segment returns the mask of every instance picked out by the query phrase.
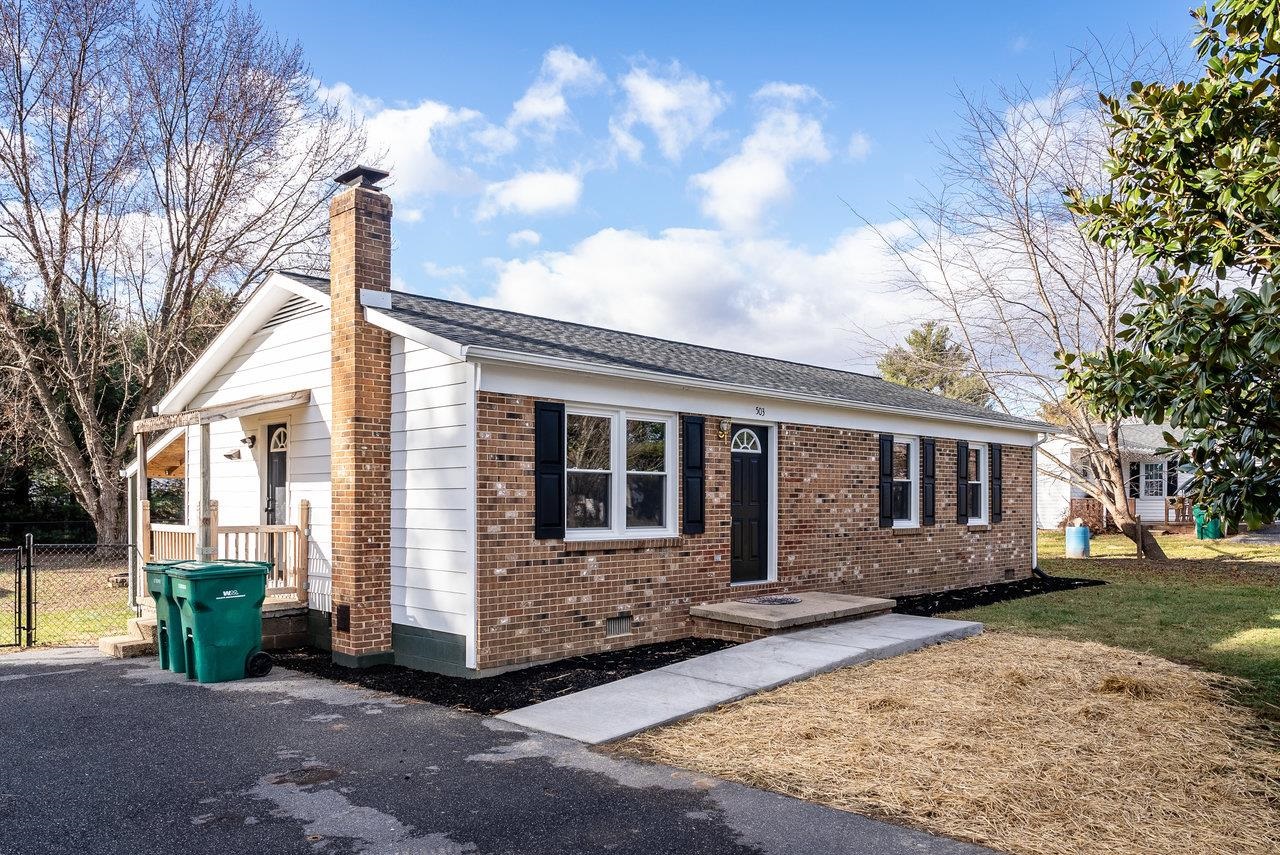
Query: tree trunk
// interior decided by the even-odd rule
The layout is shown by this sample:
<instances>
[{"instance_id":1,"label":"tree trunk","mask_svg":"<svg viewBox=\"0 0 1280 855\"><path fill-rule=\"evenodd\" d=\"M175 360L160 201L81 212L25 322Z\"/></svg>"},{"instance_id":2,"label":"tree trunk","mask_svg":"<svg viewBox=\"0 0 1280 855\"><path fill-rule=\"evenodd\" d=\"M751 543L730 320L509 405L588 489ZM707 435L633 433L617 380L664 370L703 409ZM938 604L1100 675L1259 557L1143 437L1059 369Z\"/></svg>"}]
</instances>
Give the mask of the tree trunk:
<instances>
[{"instance_id":1,"label":"tree trunk","mask_svg":"<svg viewBox=\"0 0 1280 855\"><path fill-rule=\"evenodd\" d=\"M98 545L113 545L126 544L131 541L131 534L128 530L127 492L112 491L101 495L98 503L94 507L96 511L92 515Z\"/></svg>"},{"instance_id":2,"label":"tree trunk","mask_svg":"<svg viewBox=\"0 0 1280 855\"><path fill-rule=\"evenodd\" d=\"M1104 497L1103 502L1121 532L1138 546L1139 528L1137 516L1130 511L1126 484L1121 482L1113 491L1109 501ZM1141 550L1144 557L1160 560L1164 560L1166 556L1155 537L1146 525L1141 527L1142 537Z\"/></svg>"}]
</instances>

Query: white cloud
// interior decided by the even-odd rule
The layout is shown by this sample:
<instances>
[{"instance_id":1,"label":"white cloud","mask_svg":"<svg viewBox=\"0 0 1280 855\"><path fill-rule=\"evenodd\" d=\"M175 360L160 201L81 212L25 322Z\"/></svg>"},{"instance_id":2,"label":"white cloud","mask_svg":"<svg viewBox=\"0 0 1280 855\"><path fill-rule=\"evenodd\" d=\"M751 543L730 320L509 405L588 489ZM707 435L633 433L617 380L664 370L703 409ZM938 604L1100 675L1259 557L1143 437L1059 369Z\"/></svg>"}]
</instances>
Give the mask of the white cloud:
<instances>
[{"instance_id":1,"label":"white cloud","mask_svg":"<svg viewBox=\"0 0 1280 855\"><path fill-rule=\"evenodd\" d=\"M627 98L623 111L609 121L611 134L617 147L632 160L639 160L645 144L632 133L636 125L647 126L657 139L660 150L668 160L678 161L687 147L706 137L715 119L724 109L728 100L719 88L704 78L682 69L678 62L673 62L664 69L634 67L620 79L619 83Z\"/></svg>"},{"instance_id":2,"label":"white cloud","mask_svg":"<svg viewBox=\"0 0 1280 855\"><path fill-rule=\"evenodd\" d=\"M1026 51L1030 46L1030 40L1026 35L1020 34L1014 37L1010 42L1010 51L1015 54L1020 54Z\"/></svg>"},{"instance_id":3,"label":"white cloud","mask_svg":"<svg viewBox=\"0 0 1280 855\"><path fill-rule=\"evenodd\" d=\"M529 247L533 247L539 245L541 241L541 236L537 231L530 229L523 229L509 234L507 238L508 245L514 248Z\"/></svg>"},{"instance_id":4,"label":"white cloud","mask_svg":"<svg viewBox=\"0 0 1280 855\"><path fill-rule=\"evenodd\" d=\"M440 193L470 193L479 189L480 182L469 168L449 162L439 152L440 143L464 127L479 120L482 116L477 111L454 107L427 99L412 107L388 107L378 100L357 93L343 82L330 87L319 87L320 97L335 100L365 122L370 149L392 173L393 182L388 191L397 199L428 196Z\"/></svg>"},{"instance_id":5,"label":"white cloud","mask_svg":"<svg viewBox=\"0 0 1280 855\"><path fill-rule=\"evenodd\" d=\"M817 90L808 85L774 81L763 85L753 94L753 98L759 100L771 100L796 103L813 100L821 101L823 100Z\"/></svg>"},{"instance_id":6,"label":"white cloud","mask_svg":"<svg viewBox=\"0 0 1280 855\"><path fill-rule=\"evenodd\" d=\"M503 213L540 214L565 212L575 207L581 195L582 181L578 176L568 172L544 171L521 173L510 179L489 184L486 188L476 216L477 221L485 221Z\"/></svg>"},{"instance_id":7,"label":"white cloud","mask_svg":"<svg viewBox=\"0 0 1280 855\"><path fill-rule=\"evenodd\" d=\"M602 85L607 80L594 60L581 57L568 47L558 46L545 53L539 75L522 97L515 103L506 127L513 131L524 126L535 125L549 132L559 128L568 119L570 112L565 93L588 92Z\"/></svg>"},{"instance_id":8,"label":"white cloud","mask_svg":"<svg viewBox=\"0 0 1280 855\"><path fill-rule=\"evenodd\" d=\"M431 278L456 278L465 275L466 269L461 265L442 266L435 262L428 260L422 264L423 273Z\"/></svg>"},{"instance_id":9,"label":"white cloud","mask_svg":"<svg viewBox=\"0 0 1280 855\"><path fill-rule=\"evenodd\" d=\"M770 83L757 92L756 97L762 106L761 116L750 135L743 140L739 152L707 172L690 177L691 186L702 192L701 210L726 228L740 232L756 230L769 206L787 198L792 191L791 174L795 167L806 162L824 162L830 158L821 121L811 113L803 112L800 105L819 96L810 87L793 84Z\"/></svg>"},{"instance_id":10,"label":"white cloud","mask_svg":"<svg viewBox=\"0 0 1280 855\"><path fill-rule=\"evenodd\" d=\"M848 157L855 162L861 162L867 158L873 146L873 141L867 134L861 131L854 131L851 136L848 144L847 151Z\"/></svg>"},{"instance_id":11,"label":"white cloud","mask_svg":"<svg viewBox=\"0 0 1280 855\"><path fill-rule=\"evenodd\" d=\"M879 328L901 325L924 314L917 303L899 293L884 293L881 285L898 275L898 262L885 252L882 240L865 227L840 234L825 250L813 253L782 240L737 237L717 230L669 229L654 237L635 231L611 229L600 230L565 252L539 252L530 258L500 261L493 290L478 301L510 309L714 346L848 369L859 342L854 327L874 325Z\"/></svg>"}]
</instances>

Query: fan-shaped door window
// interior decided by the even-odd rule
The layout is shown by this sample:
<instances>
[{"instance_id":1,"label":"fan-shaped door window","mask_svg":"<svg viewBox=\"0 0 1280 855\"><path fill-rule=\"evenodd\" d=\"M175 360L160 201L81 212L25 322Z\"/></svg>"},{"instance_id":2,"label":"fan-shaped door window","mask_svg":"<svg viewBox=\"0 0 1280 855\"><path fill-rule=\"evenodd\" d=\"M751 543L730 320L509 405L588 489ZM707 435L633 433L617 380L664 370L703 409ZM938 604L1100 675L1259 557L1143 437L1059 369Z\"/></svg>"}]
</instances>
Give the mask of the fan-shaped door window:
<instances>
[{"instance_id":1,"label":"fan-shaped door window","mask_svg":"<svg viewBox=\"0 0 1280 855\"><path fill-rule=\"evenodd\" d=\"M288 430L287 426L274 426L270 439L269 452L286 452L288 449Z\"/></svg>"},{"instance_id":2,"label":"fan-shaped door window","mask_svg":"<svg viewBox=\"0 0 1280 855\"><path fill-rule=\"evenodd\" d=\"M731 451L747 453L761 453L762 451L760 440L758 435L754 430L747 428L741 428L734 435L731 444Z\"/></svg>"}]
</instances>

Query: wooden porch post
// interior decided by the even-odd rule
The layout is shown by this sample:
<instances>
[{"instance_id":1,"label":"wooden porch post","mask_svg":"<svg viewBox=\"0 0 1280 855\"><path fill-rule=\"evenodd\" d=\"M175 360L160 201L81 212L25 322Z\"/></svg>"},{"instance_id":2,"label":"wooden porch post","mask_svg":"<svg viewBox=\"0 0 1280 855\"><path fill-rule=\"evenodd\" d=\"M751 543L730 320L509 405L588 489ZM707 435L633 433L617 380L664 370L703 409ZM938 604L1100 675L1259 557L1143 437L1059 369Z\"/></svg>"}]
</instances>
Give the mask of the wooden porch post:
<instances>
[{"instance_id":1,"label":"wooden porch post","mask_svg":"<svg viewBox=\"0 0 1280 855\"><path fill-rule=\"evenodd\" d=\"M209 515L210 521L209 529L210 531L211 557L204 560L216 560L220 557L219 540L219 502L215 500L209 503L210 511Z\"/></svg>"},{"instance_id":2,"label":"wooden porch post","mask_svg":"<svg viewBox=\"0 0 1280 855\"><path fill-rule=\"evenodd\" d=\"M136 498L138 510L137 519L138 524L137 531L133 533L136 538L140 556L143 563L150 560L150 534L148 477L147 468L148 446L146 431L137 431L136 436L136 447L138 466L136 477Z\"/></svg>"},{"instance_id":3,"label":"wooden porch post","mask_svg":"<svg viewBox=\"0 0 1280 855\"><path fill-rule=\"evenodd\" d=\"M307 604L309 600L307 584L308 580L309 547L311 504L309 500L303 499L300 503L297 538L295 553L295 584L297 588L298 601L303 604Z\"/></svg>"},{"instance_id":4,"label":"wooden porch post","mask_svg":"<svg viewBox=\"0 0 1280 855\"><path fill-rule=\"evenodd\" d=\"M213 528L214 522L212 514L210 474L211 470L210 429L209 422L203 421L199 426L199 461L198 465L199 479L199 516L197 540L197 559L203 561L212 561L216 559Z\"/></svg>"},{"instance_id":5,"label":"wooden porch post","mask_svg":"<svg viewBox=\"0 0 1280 855\"><path fill-rule=\"evenodd\" d=\"M139 543L141 560L145 564L151 560L151 532L150 503L148 499L143 499L139 504Z\"/></svg>"}]
</instances>

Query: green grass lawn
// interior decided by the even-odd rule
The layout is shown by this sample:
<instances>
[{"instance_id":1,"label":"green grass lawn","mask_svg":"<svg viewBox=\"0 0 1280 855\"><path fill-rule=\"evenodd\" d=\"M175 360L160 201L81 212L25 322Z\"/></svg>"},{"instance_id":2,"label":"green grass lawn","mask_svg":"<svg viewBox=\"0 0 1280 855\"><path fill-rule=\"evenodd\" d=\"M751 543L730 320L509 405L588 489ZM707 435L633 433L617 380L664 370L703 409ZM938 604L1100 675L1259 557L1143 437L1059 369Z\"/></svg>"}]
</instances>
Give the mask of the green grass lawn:
<instances>
[{"instance_id":1,"label":"green grass lawn","mask_svg":"<svg viewBox=\"0 0 1280 855\"><path fill-rule=\"evenodd\" d=\"M1094 537L1091 560L1064 559L1062 532L1042 533L1039 543L1041 567L1050 574L1104 580L1108 585L1053 593L958 612L948 616L981 621L992 629L1092 641L1144 652L1251 681L1253 686L1240 690L1240 697L1269 718L1280 719L1280 547L1198 541L1186 536L1160 536L1168 561L1154 561L1132 558L1133 544L1119 535Z\"/></svg>"}]
</instances>

